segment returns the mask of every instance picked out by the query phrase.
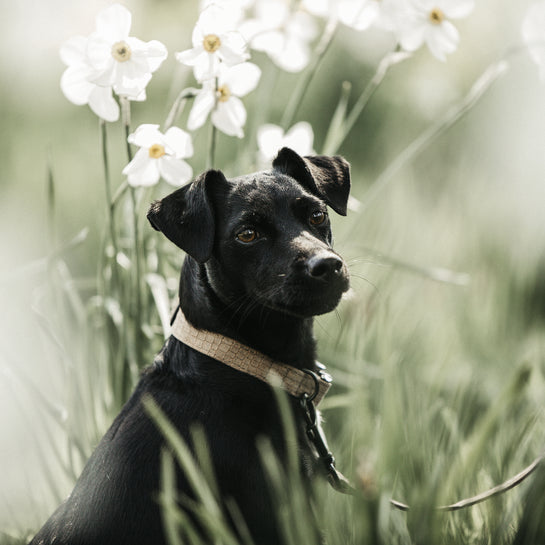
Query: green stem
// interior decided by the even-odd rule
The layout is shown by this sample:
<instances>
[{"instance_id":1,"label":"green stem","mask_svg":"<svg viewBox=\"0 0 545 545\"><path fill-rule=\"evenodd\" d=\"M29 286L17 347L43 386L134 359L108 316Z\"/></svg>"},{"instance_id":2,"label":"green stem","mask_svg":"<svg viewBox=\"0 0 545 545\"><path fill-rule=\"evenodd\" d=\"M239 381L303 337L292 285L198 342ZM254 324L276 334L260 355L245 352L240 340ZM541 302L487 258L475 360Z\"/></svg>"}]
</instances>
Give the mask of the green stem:
<instances>
[{"instance_id":1,"label":"green stem","mask_svg":"<svg viewBox=\"0 0 545 545\"><path fill-rule=\"evenodd\" d=\"M140 366L140 359L143 356L141 342L140 325L143 318L142 313L141 285L142 281L142 277L140 253L140 242L138 218L138 201L135 188L131 186L130 192L132 208L133 230L133 251L135 272L134 285L134 302L135 306L134 327L135 334L134 343L135 354L129 359L136 363L138 369ZM125 135L127 158L129 162L133 160L133 155L131 145L128 139L130 134L130 101L125 97L121 97L122 117ZM127 350L132 350L128 345Z\"/></svg>"},{"instance_id":2,"label":"green stem","mask_svg":"<svg viewBox=\"0 0 545 545\"><path fill-rule=\"evenodd\" d=\"M164 132L166 132L169 128L173 126L177 119L181 114L188 100L196 97L198 93L198 89L192 88L188 88L182 90L177 97L172 106L168 114L164 124Z\"/></svg>"},{"instance_id":3,"label":"green stem","mask_svg":"<svg viewBox=\"0 0 545 545\"><path fill-rule=\"evenodd\" d=\"M334 155L338 150L352 129L372 97L386 76L390 67L408 58L411 54L394 51L387 54L380 62L372 78L366 86L346 118L342 124L342 128L338 133L336 137L333 137L324 152L327 155Z\"/></svg>"},{"instance_id":4,"label":"green stem","mask_svg":"<svg viewBox=\"0 0 545 545\"><path fill-rule=\"evenodd\" d=\"M105 184L106 196L108 207L108 222L110 237L114 255L114 261L117 257L118 253L118 246L115 223L114 208L112 196L111 181L109 169L109 162L107 144L107 135L106 122L100 118L101 138L101 144L103 164L103 169ZM115 264L111 271L116 270Z\"/></svg>"},{"instance_id":5,"label":"green stem","mask_svg":"<svg viewBox=\"0 0 545 545\"><path fill-rule=\"evenodd\" d=\"M320 41L317 45L313 59L300 79L281 120L281 125L286 131L291 126L298 111L301 105L312 80L317 72L324 57L332 42L338 27L338 21L335 19L330 19L326 25L325 29Z\"/></svg>"},{"instance_id":6,"label":"green stem","mask_svg":"<svg viewBox=\"0 0 545 545\"><path fill-rule=\"evenodd\" d=\"M217 130L214 124L211 122L211 128L210 139L206 169L210 169L214 167L217 136Z\"/></svg>"}]
</instances>

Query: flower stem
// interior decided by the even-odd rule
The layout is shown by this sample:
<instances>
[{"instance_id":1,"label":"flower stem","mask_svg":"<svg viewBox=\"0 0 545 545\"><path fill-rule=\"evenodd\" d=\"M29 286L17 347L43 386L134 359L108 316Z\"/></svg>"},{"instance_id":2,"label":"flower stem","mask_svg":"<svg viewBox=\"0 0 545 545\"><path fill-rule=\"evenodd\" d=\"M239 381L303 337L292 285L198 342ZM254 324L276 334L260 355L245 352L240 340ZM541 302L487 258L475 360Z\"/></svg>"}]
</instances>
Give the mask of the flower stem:
<instances>
[{"instance_id":1,"label":"flower stem","mask_svg":"<svg viewBox=\"0 0 545 545\"><path fill-rule=\"evenodd\" d=\"M132 208L133 230L133 250L135 271L134 286L134 302L135 306L134 327L135 336L134 341L134 347L135 353L132 359L136 363L138 369L140 366L140 359L142 356L140 326L143 319L142 312L141 290L142 278L140 252L140 241L138 221L138 201L136 193L136 188L130 186L130 192ZM127 156L129 162L133 160L133 155L131 145L128 139L130 134L130 101L125 97L121 97L122 117L124 127ZM129 351L131 347L127 347Z\"/></svg>"},{"instance_id":2,"label":"flower stem","mask_svg":"<svg viewBox=\"0 0 545 545\"><path fill-rule=\"evenodd\" d=\"M176 120L181 114L188 100L196 97L199 89L191 88L186 88L181 91L174 102L168 114L164 124L164 132L166 132L169 128L173 126Z\"/></svg>"},{"instance_id":3,"label":"flower stem","mask_svg":"<svg viewBox=\"0 0 545 545\"><path fill-rule=\"evenodd\" d=\"M114 262L118 254L118 247L115 222L114 205L112 197L111 180L110 176L109 165L106 122L102 119L100 119L101 148L102 152L103 170L105 183L106 197L108 205L108 223L110 234L111 243L113 248L113 252ZM115 264L112 270L116 270Z\"/></svg>"},{"instance_id":4,"label":"flower stem","mask_svg":"<svg viewBox=\"0 0 545 545\"><path fill-rule=\"evenodd\" d=\"M342 129L327 142L327 146L324 149L324 154L331 155L337 153L341 145L352 129L372 97L386 76L390 67L404 60L411 55L407 53L402 53L397 51L387 53L380 62L372 78L366 86L342 124Z\"/></svg>"},{"instance_id":5,"label":"flower stem","mask_svg":"<svg viewBox=\"0 0 545 545\"><path fill-rule=\"evenodd\" d=\"M331 18L327 23L323 34L315 50L315 54L312 61L301 78L299 80L296 88L288 104L281 121L281 126L286 130L291 126L298 111L301 105L312 80L317 72L325 55L331 44L338 28L338 22L335 18Z\"/></svg>"},{"instance_id":6,"label":"flower stem","mask_svg":"<svg viewBox=\"0 0 545 545\"><path fill-rule=\"evenodd\" d=\"M210 138L206 168L210 169L214 168L215 156L216 145L217 135L217 130L214 124L211 122L211 129Z\"/></svg>"}]
</instances>

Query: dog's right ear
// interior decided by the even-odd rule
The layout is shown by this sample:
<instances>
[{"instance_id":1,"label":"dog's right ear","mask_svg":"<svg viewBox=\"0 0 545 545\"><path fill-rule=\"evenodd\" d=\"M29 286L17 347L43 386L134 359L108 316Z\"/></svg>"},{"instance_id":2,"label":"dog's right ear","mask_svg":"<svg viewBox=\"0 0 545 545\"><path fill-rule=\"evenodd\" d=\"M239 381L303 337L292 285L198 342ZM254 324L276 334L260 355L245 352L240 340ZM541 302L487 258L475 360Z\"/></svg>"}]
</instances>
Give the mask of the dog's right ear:
<instances>
[{"instance_id":1,"label":"dog's right ear","mask_svg":"<svg viewBox=\"0 0 545 545\"><path fill-rule=\"evenodd\" d=\"M201 175L192 182L180 188L161 200L155 201L150 207L147 217L151 224L156 230L160 231L170 240L189 255L199 262L204 263L211 257L214 241L215 225L213 208L210 198L212 187L218 183L226 182L226 178L221 171L209 170Z\"/></svg>"}]
</instances>

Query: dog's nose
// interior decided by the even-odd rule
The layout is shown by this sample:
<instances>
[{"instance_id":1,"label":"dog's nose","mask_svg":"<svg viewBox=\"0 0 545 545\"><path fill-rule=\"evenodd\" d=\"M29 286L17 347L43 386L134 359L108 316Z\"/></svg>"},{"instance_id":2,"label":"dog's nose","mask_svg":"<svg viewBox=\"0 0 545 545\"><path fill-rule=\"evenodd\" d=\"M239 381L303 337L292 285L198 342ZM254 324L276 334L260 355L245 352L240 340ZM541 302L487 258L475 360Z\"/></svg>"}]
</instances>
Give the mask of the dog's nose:
<instances>
[{"instance_id":1,"label":"dog's nose","mask_svg":"<svg viewBox=\"0 0 545 545\"><path fill-rule=\"evenodd\" d=\"M338 257L334 255L317 255L309 258L307 262L307 270L311 277L327 281L339 274L342 270L343 266L343 261Z\"/></svg>"}]
</instances>

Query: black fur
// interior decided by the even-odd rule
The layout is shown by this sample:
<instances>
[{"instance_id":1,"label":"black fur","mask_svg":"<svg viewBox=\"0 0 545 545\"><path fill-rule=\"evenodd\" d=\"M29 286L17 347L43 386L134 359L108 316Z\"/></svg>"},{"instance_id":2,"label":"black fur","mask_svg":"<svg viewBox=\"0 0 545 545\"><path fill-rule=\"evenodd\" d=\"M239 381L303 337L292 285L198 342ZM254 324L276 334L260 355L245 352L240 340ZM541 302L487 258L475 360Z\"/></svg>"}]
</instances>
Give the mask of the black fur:
<instances>
[{"instance_id":1,"label":"black fur","mask_svg":"<svg viewBox=\"0 0 545 545\"><path fill-rule=\"evenodd\" d=\"M193 326L225 334L293 367L315 369L315 343L312 330L313 316L333 310L348 287L348 273L343 260L331 249L331 233L325 203L344 215L350 184L348 164L342 158L301 157L285 147L275 159L272 170L227 180L220 171L210 171L150 207L148 217L152 225L188 254L182 268L180 284L180 307ZM257 545L278 545L282 543L256 445L258 437L267 437L281 460L285 455L282 428L271 387L197 352L172 337L168 339L153 366L144 371L136 389L89 460L71 495L57 510L33 539L32 544L153 545L166 543L156 498L159 488L159 457L165 441L141 405L143 396L152 396L190 446L192 425L199 424L205 432L222 496L235 500ZM312 476L314 456L304 437L302 422L297 422L302 473ZM245 243L236 236L251 229L257 234L256 239ZM183 475L179 475L180 493L190 494Z\"/></svg>"}]
</instances>

